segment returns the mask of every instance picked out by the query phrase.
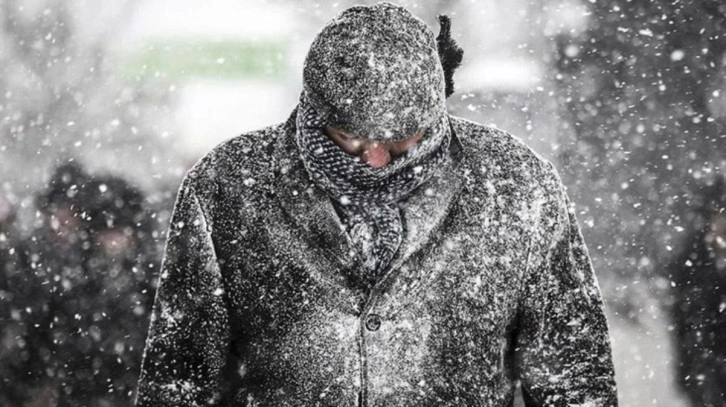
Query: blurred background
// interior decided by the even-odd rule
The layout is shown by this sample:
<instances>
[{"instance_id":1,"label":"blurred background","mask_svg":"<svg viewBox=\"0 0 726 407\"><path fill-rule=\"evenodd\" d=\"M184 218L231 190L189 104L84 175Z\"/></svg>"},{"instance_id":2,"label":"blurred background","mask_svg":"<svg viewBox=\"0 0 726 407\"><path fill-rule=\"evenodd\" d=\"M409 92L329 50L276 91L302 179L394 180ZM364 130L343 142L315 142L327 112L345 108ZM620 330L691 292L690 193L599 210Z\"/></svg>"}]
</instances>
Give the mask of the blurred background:
<instances>
[{"instance_id":1,"label":"blurred background","mask_svg":"<svg viewBox=\"0 0 726 407\"><path fill-rule=\"evenodd\" d=\"M345 7L370 1L246 0L130 0L107 2L84 0L0 0L0 406L127 406L133 398L169 218L181 177L208 149L235 135L285 120L294 108L301 89L302 62L317 30ZM574 203L606 302L622 406L726 406L726 227L724 175L726 160L726 6L719 0L475 0L399 1L438 32L437 14L448 14L452 20L452 34L465 51L463 65L455 75L456 91L449 99L450 113L512 132L556 165Z\"/></svg>"}]
</instances>

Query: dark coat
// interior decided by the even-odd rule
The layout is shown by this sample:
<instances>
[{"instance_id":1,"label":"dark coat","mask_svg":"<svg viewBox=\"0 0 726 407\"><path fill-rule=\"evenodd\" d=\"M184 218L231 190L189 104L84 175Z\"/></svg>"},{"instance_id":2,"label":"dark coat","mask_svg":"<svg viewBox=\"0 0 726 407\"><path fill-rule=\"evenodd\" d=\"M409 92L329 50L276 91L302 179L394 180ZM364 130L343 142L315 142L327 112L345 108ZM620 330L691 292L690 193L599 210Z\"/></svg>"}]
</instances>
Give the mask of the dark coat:
<instances>
[{"instance_id":1,"label":"dark coat","mask_svg":"<svg viewBox=\"0 0 726 407\"><path fill-rule=\"evenodd\" d=\"M214 405L257 406L510 406L518 379L533 406L580 404L609 407L617 404L610 346L602 300L578 226L563 187L553 167L512 135L452 116L452 165L445 166L402 205L406 236L386 275L369 293L355 282L356 265L352 246L329 199L309 179L294 145L294 115L285 123L233 138L215 148L188 172L180 188L173 216L139 382L138 406L191 406Z\"/></svg>"},{"instance_id":2,"label":"dark coat","mask_svg":"<svg viewBox=\"0 0 726 407\"><path fill-rule=\"evenodd\" d=\"M674 303L670 309L674 330L677 382L695 406L703 407L726 406L726 342L726 269L718 266L719 260L723 261L724 253L713 252L705 240L707 229L694 234L683 251L668 268L672 284L671 291Z\"/></svg>"},{"instance_id":3,"label":"dark coat","mask_svg":"<svg viewBox=\"0 0 726 407\"><path fill-rule=\"evenodd\" d=\"M152 272L158 264L152 232L151 213L144 204L144 194L121 178L109 176L88 176L78 165L60 166L51 178L49 186L36 197L40 221L27 239L13 242L16 257L3 274L0 262L0 406L32 405L75 406L110 406L127 405L136 386L153 297ZM0 253L5 246L0 238Z\"/></svg>"}]
</instances>

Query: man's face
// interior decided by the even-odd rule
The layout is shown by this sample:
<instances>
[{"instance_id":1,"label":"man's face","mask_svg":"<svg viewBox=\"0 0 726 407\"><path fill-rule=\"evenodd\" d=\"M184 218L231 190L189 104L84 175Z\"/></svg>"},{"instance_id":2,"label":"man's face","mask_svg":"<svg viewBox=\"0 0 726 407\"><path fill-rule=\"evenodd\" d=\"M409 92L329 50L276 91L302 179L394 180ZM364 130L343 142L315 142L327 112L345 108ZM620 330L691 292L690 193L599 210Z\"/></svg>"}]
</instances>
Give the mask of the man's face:
<instances>
[{"instance_id":1,"label":"man's face","mask_svg":"<svg viewBox=\"0 0 726 407\"><path fill-rule=\"evenodd\" d=\"M71 206L67 204L54 204L50 209L48 215L48 225L50 228L50 236L53 241L60 244L64 244L68 245L77 242L81 237L81 233L83 226L81 219L75 216Z\"/></svg>"},{"instance_id":2,"label":"man's face","mask_svg":"<svg viewBox=\"0 0 726 407\"><path fill-rule=\"evenodd\" d=\"M422 130L403 141L389 142L377 141L360 138L342 131L331 126L325 126L325 133L342 149L347 153L360 158L365 163L374 168L381 168L388 164L394 157L403 154L417 143L424 135L426 131Z\"/></svg>"},{"instance_id":3,"label":"man's face","mask_svg":"<svg viewBox=\"0 0 726 407\"><path fill-rule=\"evenodd\" d=\"M133 236L133 230L130 228L120 228L107 229L99 232L96 239L100 246L106 256L114 258L118 258L125 254L129 253L135 244Z\"/></svg>"},{"instance_id":4,"label":"man's face","mask_svg":"<svg viewBox=\"0 0 726 407\"><path fill-rule=\"evenodd\" d=\"M713 251L721 253L726 253L726 213L715 213L711 219L708 232L705 237L707 243Z\"/></svg>"}]
</instances>

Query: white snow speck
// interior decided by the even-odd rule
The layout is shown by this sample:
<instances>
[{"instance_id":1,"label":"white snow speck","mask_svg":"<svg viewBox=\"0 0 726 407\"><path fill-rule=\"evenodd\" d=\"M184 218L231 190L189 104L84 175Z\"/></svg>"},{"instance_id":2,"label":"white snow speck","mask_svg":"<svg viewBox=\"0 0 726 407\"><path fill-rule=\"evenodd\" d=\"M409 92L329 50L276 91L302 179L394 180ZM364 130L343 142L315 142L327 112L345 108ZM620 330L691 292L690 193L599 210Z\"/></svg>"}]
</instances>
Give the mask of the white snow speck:
<instances>
[{"instance_id":1,"label":"white snow speck","mask_svg":"<svg viewBox=\"0 0 726 407\"><path fill-rule=\"evenodd\" d=\"M245 186L250 187L256 184L256 183L255 179L251 178L248 178L244 180L243 183Z\"/></svg>"}]
</instances>

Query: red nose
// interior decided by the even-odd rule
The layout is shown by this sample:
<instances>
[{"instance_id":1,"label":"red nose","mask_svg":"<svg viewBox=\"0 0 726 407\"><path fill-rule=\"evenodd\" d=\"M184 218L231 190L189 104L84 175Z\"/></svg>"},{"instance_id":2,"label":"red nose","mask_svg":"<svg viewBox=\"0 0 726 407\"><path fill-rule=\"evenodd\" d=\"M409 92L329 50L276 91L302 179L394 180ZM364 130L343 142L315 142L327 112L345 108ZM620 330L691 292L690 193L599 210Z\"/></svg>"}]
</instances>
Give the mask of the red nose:
<instances>
[{"instance_id":1,"label":"red nose","mask_svg":"<svg viewBox=\"0 0 726 407\"><path fill-rule=\"evenodd\" d=\"M391 158L387 148L384 147L382 143L370 143L364 151L363 155L366 163L374 168L379 168L383 167L389 163Z\"/></svg>"}]
</instances>

